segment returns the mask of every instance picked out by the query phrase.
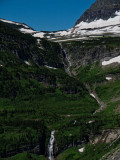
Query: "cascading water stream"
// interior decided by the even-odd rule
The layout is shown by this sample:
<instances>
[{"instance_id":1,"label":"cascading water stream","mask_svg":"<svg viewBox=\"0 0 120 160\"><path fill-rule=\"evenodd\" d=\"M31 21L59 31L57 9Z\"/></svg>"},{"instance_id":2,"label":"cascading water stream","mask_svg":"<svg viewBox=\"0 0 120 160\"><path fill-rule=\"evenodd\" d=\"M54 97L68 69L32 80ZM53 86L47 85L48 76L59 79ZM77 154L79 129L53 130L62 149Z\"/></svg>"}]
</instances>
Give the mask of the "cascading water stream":
<instances>
[{"instance_id":1,"label":"cascading water stream","mask_svg":"<svg viewBox=\"0 0 120 160\"><path fill-rule=\"evenodd\" d=\"M55 136L54 138L55 131L51 131L51 135L48 147L48 151L49 157L48 156L49 160L54 160L53 151L54 153L54 146Z\"/></svg>"},{"instance_id":2,"label":"cascading water stream","mask_svg":"<svg viewBox=\"0 0 120 160\"><path fill-rule=\"evenodd\" d=\"M68 57L66 52L63 48L61 43L59 43L61 47L61 48L63 51L65 55L66 60L68 65L66 69L66 73L70 76L71 76L70 67L71 67L71 63Z\"/></svg>"}]
</instances>

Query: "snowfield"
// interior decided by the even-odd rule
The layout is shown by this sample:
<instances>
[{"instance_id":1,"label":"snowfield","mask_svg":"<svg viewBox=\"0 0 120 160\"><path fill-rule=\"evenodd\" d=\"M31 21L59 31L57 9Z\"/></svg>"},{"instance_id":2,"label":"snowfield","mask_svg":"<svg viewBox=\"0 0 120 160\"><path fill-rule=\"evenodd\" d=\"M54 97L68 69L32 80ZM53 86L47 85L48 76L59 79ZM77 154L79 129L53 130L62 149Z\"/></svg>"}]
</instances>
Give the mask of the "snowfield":
<instances>
[{"instance_id":1,"label":"snowfield","mask_svg":"<svg viewBox=\"0 0 120 160\"><path fill-rule=\"evenodd\" d=\"M84 152L85 148L84 147L78 150L80 153Z\"/></svg>"},{"instance_id":2,"label":"snowfield","mask_svg":"<svg viewBox=\"0 0 120 160\"><path fill-rule=\"evenodd\" d=\"M116 16L114 18L110 18L107 20L100 19L98 20L94 20L94 21L89 23L85 22L82 22L75 26L75 27L79 27L79 29L86 29L95 28L99 28L103 27L116 25L120 24L120 11L119 11L115 12L115 14Z\"/></svg>"},{"instance_id":3,"label":"snowfield","mask_svg":"<svg viewBox=\"0 0 120 160\"><path fill-rule=\"evenodd\" d=\"M45 33L43 32L39 32L32 35L35 37L44 38Z\"/></svg>"},{"instance_id":4,"label":"snowfield","mask_svg":"<svg viewBox=\"0 0 120 160\"><path fill-rule=\"evenodd\" d=\"M28 61L24 61L25 63L26 64L30 66L31 65Z\"/></svg>"},{"instance_id":5,"label":"snowfield","mask_svg":"<svg viewBox=\"0 0 120 160\"><path fill-rule=\"evenodd\" d=\"M24 33L29 33L29 34L37 32L31 29L28 29L22 28L20 29L19 30Z\"/></svg>"},{"instance_id":6,"label":"snowfield","mask_svg":"<svg viewBox=\"0 0 120 160\"><path fill-rule=\"evenodd\" d=\"M107 61L103 61L102 64L104 66L109 65L113 63L120 63L120 55L118 56L113 58Z\"/></svg>"},{"instance_id":7,"label":"snowfield","mask_svg":"<svg viewBox=\"0 0 120 160\"><path fill-rule=\"evenodd\" d=\"M56 68L49 66L45 65L45 67L56 70L58 68Z\"/></svg>"},{"instance_id":8,"label":"snowfield","mask_svg":"<svg viewBox=\"0 0 120 160\"><path fill-rule=\"evenodd\" d=\"M107 79L108 81L113 79L111 78L113 77L106 77L106 81Z\"/></svg>"}]
</instances>

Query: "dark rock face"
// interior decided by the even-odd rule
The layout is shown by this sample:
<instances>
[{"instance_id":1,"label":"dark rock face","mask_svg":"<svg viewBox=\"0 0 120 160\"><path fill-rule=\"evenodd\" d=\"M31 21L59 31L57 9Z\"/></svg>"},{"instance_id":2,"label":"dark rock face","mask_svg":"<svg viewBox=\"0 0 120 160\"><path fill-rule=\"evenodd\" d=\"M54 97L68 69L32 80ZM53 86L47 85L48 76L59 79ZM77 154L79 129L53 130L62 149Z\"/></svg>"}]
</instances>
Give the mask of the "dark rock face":
<instances>
[{"instance_id":1,"label":"dark rock face","mask_svg":"<svg viewBox=\"0 0 120 160\"><path fill-rule=\"evenodd\" d=\"M114 17L115 16L115 12L120 10L120 0L97 0L89 9L85 11L83 15L78 19L75 25L76 25L83 21L86 22L86 21L89 22L94 21L96 19L101 19L106 20L110 18L110 17Z\"/></svg>"},{"instance_id":2,"label":"dark rock face","mask_svg":"<svg viewBox=\"0 0 120 160\"><path fill-rule=\"evenodd\" d=\"M83 46L79 45L77 45L77 42L76 44L69 46L69 44L68 44L65 46L64 46L69 58L71 62L72 66L77 66L75 67L80 66L78 67L83 66L100 61L109 60L110 58L114 58L116 56L120 55L120 49L114 48L109 49L105 46L107 45L99 45L92 47L84 47L84 44Z\"/></svg>"}]
</instances>

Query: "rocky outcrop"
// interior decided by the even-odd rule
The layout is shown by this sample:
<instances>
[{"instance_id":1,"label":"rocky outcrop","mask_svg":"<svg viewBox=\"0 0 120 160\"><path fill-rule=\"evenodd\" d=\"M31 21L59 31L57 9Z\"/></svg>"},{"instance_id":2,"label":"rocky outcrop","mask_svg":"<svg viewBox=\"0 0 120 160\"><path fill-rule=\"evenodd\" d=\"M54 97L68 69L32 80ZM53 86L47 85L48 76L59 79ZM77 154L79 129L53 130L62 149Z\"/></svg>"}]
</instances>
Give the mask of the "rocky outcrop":
<instances>
[{"instance_id":1,"label":"rocky outcrop","mask_svg":"<svg viewBox=\"0 0 120 160\"><path fill-rule=\"evenodd\" d=\"M106 20L110 18L110 17L114 17L115 16L115 12L120 10L120 1L118 0L97 0L89 9L85 11L83 15L78 19L75 25L76 25L83 21L86 22L86 21L89 22L94 21L96 19L101 19Z\"/></svg>"},{"instance_id":2,"label":"rocky outcrop","mask_svg":"<svg viewBox=\"0 0 120 160\"><path fill-rule=\"evenodd\" d=\"M95 134L93 138L91 135L90 140L91 138L90 143L94 144L101 143L106 143L110 145L108 146L110 146L117 141L120 137L119 134L120 136L120 129L110 129L106 130L103 130L101 133L101 134L95 136Z\"/></svg>"},{"instance_id":3,"label":"rocky outcrop","mask_svg":"<svg viewBox=\"0 0 120 160\"><path fill-rule=\"evenodd\" d=\"M120 160L120 149L119 149L113 153L111 154L113 155L109 155L106 159L107 160Z\"/></svg>"},{"instance_id":4,"label":"rocky outcrop","mask_svg":"<svg viewBox=\"0 0 120 160\"><path fill-rule=\"evenodd\" d=\"M105 45L104 44L102 45L97 45L85 46L84 43L82 45L81 42L75 42L73 43L68 43L70 44L66 43L64 46L65 50L66 48L66 53L67 53L73 67L74 66L78 67L86 65L99 61L109 60L109 59L117 56L120 55L120 49L116 48L109 48Z\"/></svg>"}]
</instances>

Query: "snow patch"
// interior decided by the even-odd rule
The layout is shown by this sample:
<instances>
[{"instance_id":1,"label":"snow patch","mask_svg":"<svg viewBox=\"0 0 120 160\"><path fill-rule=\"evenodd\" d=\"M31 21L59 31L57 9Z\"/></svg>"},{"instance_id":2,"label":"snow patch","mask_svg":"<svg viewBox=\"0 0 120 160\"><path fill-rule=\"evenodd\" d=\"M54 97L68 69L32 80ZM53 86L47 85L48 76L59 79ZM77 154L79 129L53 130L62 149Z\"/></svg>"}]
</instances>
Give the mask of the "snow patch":
<instances>
[{"instance_id":1,"label":"snow patch","mask_svg":"<svg viewBox=\"0 0 120 160\"><path fill-rule=\"evenodd\" d=\"M90 124L94 122L94 120L90 121L88 123Z\"/></svg>"},{"instance_id":2,"label":"snow patch","mask_svg":"<svg viewBox=\"0 0 120 160\"><path fill-rule=\"evenodd\" d=\"M108 81L113 79L111 78L113 77L106 77L106 81L107 79Z\"/></svg>"},{"instance_id":3,"label":"snow patch","mask_svg":"<svg viewBox=\"0 0 120 160\"><path fill-rule=\"evenodd\" d=\"M84 152L85 148L84 147L77 150L81 153Z\"/></svg>"},{"instance_id":4,"label":"snow patch","mask_svg":"<svg viewBox=\"0 0 120 160\"><path fill-rule=\"evenodd\" d=\"M31 29L28 29L22 28L20 29L19 30L24 33L29 33L29 34L37 32Z\"/></svg>"},{"instance_id":5,"label":"snow patch","mask_svg":"<svg viewBox=\"0 0 120 160\"><path fill-rule=\"evenodd\" d=\"M120 16L120 11L116 11L115 14L115 15Z\"/></svg>"},{"instance_id":6,"label":"snow patch","mask_svg":"<svg viewBox=\"0 0 120 160\"><path fill-rule=\"evenodd\" d=\"M104 66L109 65L113 63L120 63L120 55L118 56L113 58L107 61L103 61L102 64Z\"/></svg>"},{"instance_id":7,"label":"snow patch","mask_svg":"<svg viewBox=\"0 0 120 160\"><path fill-rule=\"evenodd\" d=\"M35 37L44 38L45 33L43 32L39 32L32 35Z\"/></svg>"},{"instance_id":8,"label":"snow patch","mask_svg":"<svg viewBox=\"0 0 120 160\"><path fill-rule=\"evenodd\" d=\"M96 96L92 93L90 93L91 96L96 99Z\"/></svg>"},{"instance_id":9,"label":"snow patch","mask_svg":"<svg viewBox=\"0 0 120 160\"><path fill-rule=\"evenodd\" d=\"M50 66L49 66L45 65L45 67L52 69L58 69Z\"/></svg>"},{"instance_id":10,"label":"snow patch","mask_svg":"<svg viewBox=\"0 0 120 160\"><path fill-rule=\"evenodd\" d=\"M23 61L26 63L24 64L31 65L28 61Z\"/></svg>"},{"instance_id":11,"label":"snow patch","mask_svg":"<svg viewBox=\"0 0 120 160\"><path fill-rule=\"evenodd\" d=\"M120 24L120 11L118 11L116 12L115 13L116 16L112 18L110 18L107 20L100 19L96 20L93 21L89 23L87 22L83 22L83 21L74 27L79 27L79 29L83 29L94 28L98 28L108 26L112 25L111 26L115 25Z\"/></svg>"}]
</instances>

